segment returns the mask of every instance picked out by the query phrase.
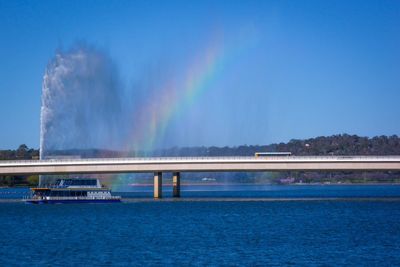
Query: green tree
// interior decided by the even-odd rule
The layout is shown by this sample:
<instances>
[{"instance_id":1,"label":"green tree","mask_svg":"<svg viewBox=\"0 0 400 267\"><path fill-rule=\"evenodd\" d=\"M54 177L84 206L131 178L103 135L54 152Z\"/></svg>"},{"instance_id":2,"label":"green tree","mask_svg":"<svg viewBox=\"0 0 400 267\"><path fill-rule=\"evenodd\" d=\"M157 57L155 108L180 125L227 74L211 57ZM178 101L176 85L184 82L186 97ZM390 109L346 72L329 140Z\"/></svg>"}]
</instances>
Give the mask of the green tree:
<instances>
[{"instance_id":1,"label":"green tree","mask_svg":"<svg viewBox=\"0 0 400 267\"><path fill-rule=\"evenodd\" d=\"M21 145L20 145L16 152L16 155L18 159L25 159L27 154L28 149L27 145L23 144Z\"/></svg>"},{"instance_id":2,"label":"green tree","mask_svg":"<svg viewBox=\"0 0 400 267\"><path fill-rule=\"evenodd\" d=\"M37 186L39 182L39 176L37 175L33 175L29 176L26 178L27 182L29 185L30 186Z\"/></svg>"}]
</instances>

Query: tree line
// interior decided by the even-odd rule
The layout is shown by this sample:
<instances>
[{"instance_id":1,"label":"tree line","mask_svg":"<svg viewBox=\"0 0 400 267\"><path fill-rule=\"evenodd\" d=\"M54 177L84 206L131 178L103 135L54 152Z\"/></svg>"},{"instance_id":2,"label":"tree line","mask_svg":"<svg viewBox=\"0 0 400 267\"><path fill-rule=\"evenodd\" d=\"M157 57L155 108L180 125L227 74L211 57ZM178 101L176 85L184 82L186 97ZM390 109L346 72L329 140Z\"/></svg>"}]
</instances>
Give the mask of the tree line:
<instances>
[{"instance_id":1,"label":"tree line","mask_svg":"<svg viewBox=\"0 0 400 267\"><path fill-rule=\"evenodd\" d=\"M338 134L340 135L322 136L314 138L304 139L293 139L285 143L277 143L266 145L244 145L232 147L218 147L214 146L208 147L175 147L153 151L130 151L127 156L135 157L152 156L188 157L193 156L253 156L257 152L290 152L294 155L302 156L313 155L321 156L324 155L400 155L400 139L397 135L387 136L383 135L370 138L346 134ZM282 181L301 182L309 183L314 182L336 182L340 181L345 182L400 182L400 172L386 172L306 172L286 172L264 173L201 173L186 175L189 179L197 180L205 176L221 181L264 183L264 182L279 183ZM49 151L49 156L55 155L72 156L78 155L83 158L100 157L126 157L127 153L125 152L97 149L88 149L84 150L74 149L69 150L57 151ZM24 143L15 150L0 150L0 160L39 160L39 150L27 147ZM4 176L0 178L0 186L31 185L37 184L38 176Z\"/></svg>"}]
</instances>

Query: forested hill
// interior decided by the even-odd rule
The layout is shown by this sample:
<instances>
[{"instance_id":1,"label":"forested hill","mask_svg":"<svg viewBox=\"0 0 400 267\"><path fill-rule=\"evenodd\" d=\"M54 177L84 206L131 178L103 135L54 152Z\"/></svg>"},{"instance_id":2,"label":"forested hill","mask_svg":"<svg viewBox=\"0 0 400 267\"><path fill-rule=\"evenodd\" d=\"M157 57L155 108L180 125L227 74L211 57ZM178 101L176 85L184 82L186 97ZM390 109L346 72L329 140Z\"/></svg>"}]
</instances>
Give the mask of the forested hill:
<instances>
[{"instance_id":1,"label":"forested hill","mask_svg":"<svg viewBox=\"0 0 400 267\"><path fill-rule=\"evenodd\" d=\"M174 148L158 151L156 151L156 155L161 156L252 156L256 152L292 152L293 155L381 155L400 155L400 139L397 135L389 136L382 136L370 138L353 135L344 134L342 135L336 135L325 137L324 136L302 140L293 139L287 143L283 143L266 145L244 145L236 147L203 147L181 148Z\"/></svg>"},{"instance_id":2,"label":"forested hill","mask_svg":"<svg viewBox=\"0 0 400 267\"><path fill-rule=\"evenodd\" d=\"M325 137L320 137L303 140L292 140L287 143L283 143L266 145L244 145L236 147L203 147L173 148L156 151L149 153L137 152L125 153L100 149L82 150L53 151L52 155L63 156L79 156L83 158L100 157L104 158L134 156L138 157L143 156L254 156L254 152L291 152L295 155L400 155L400 138L396 136L382 136L370 138L344 134ZM211 177L217 182L223 182L228 181L234 183L289 183L323 183L374 183L378 182L395 183L400 183L400 172L374 172L362 173L334 172L330 173L324 172L282 172L278 173L191 173L190 176L185 177L185 181L199 182L204 177ZM17 150L0 150L0 160L14 160L39 159L39 151L34 149L29 148L25 145L21 145ZM0 176L0 186L32 186L37 185L38 179L38 175L32 176ZM142 181L147 181L147 177Z\"/></svg>"},{"instance_id":3,"label":"forested hill","mask_svg":"<svg viewBox=\"0 0 400 267\"><path fill-rule=\"evenodd\" d=\"M354 135L343 134L324 137L325 136L302 140L292 139L288 143L284 143L265 145L245 145L234 147L187 147L179 148L177 147L155 151L151 153L137 152L130 152L128 156L253 156L255 152L292 152L293 155L391 155L400 155L400 139L397 135L389 136L379 136L371 138ZM0 150L0 160L8 160L39 159L39 151L35 149L29 148L25 145L21 145L17 150ZM81 150L53 151L53 155L79 155L85 158L92 157L117 157L126 156L126 153L99 149L93 149L91 150Z\"/></svg>"},{"instance_id":4,"label":"forested hill","mask_svg":"<svg viewBox=\"0 0 400 267\"><path fill-rule=\"evenodd\" d=\"M39 151L38 149L28 148L25 144L21 144L16 150L0 150L0 160L20 160L35 159L39 159Z\"/></svg>"}]
</instances>

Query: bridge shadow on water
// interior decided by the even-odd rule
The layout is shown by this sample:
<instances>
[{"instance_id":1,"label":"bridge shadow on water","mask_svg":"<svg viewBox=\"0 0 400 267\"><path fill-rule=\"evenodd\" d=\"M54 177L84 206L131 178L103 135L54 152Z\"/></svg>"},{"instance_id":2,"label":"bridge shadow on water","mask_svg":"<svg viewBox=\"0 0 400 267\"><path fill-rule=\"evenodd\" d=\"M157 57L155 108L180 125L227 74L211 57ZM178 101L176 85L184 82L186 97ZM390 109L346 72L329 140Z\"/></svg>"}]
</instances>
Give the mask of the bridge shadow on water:
<instances>
[{"instance_id":1,"label":"bridge shadow on water","mask_svg":"<svg viewBox=\"0 0 400 267\"><path fill-rule=\"evenodd\" d=\"M249 200L249 199L260 200L264 199L268 200L277 199L319 199L362 198L400 198L400 185L258 185L250 184L246 185L240 184L227 184L225 185L182 185L181 192L181 199L202 199L207 200L208 198L217 199L224 199L231 198ZM126 186L123 191L113 193L117 195L121 195L125 199L152 199L153 195L153 188L150 184L143 186ZM163 186L163 199L172 199L172 186Z\"/></svg>"},{"instance_id":2,"label":"bridge shadow on water","mask_svg":"<svg viewBox=\"0 0 400 267\"><path fill-rule=\"evenodd\" d=\"M216 185L182 185L181 190L181 198L172 198L172 186L168 185L163 185L163 201L169 201L173 200L186 201L200 200L204 201L211 200L215 201L218 200L224 201L231 200L255 201L290 200L314 200L367 199L400 200L400 185L316 185L265 185L243 184L220 184ZM119 188L113 191L113 195L117 195L122 196L123 201L142 201L146 200L153 201L153 185L131 185ZM20 200L29 193L29 188L0 188L0 201L4 202L7 201Z\"/></svg>"}]
</instances>

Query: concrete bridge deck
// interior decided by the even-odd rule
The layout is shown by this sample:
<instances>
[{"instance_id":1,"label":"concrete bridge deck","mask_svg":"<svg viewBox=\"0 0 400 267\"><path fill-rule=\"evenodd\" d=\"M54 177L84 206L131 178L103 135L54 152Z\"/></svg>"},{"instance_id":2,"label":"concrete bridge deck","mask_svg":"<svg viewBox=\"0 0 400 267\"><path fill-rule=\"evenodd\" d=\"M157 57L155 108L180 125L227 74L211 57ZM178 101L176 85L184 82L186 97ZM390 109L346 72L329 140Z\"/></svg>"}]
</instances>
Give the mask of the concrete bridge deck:
<instances>
[{"instance_id":1,"label":"concrete bridge deck","mask_svg":"<svg viewBox=\"0 0 400 267\"><path fill-rule=\"evenodd\" d=\"M180 197L180 172L221 172L244 171L390 171L400 171L400 156L297 156L274 156L272 157L179 157L172 158L168 157L154 158L121 158L87 159L65 159L13 161L0 161L0 175L56 174L115 173L128 173L143 172L154 173L154 197L159 199L162 195L162 172L173 172L173 197Z\"/></svg>"},{"instance_id":2,"label":"concrete bridge deck","mask_svg":"<svg viewBox=\"0 0 400 267\"><path fill-rule=\"evenodd\" d=\"M91 159L67 159L4 161L0 161L0 175L48 174L58 174L111 173L150 172L198 172L251 171L335 171L341 170L346 171L400 170L400 156L289 156L279 157L276 156L272 157L171 157L149 158L113 158Z\"/></svg>"}]
</instances>

